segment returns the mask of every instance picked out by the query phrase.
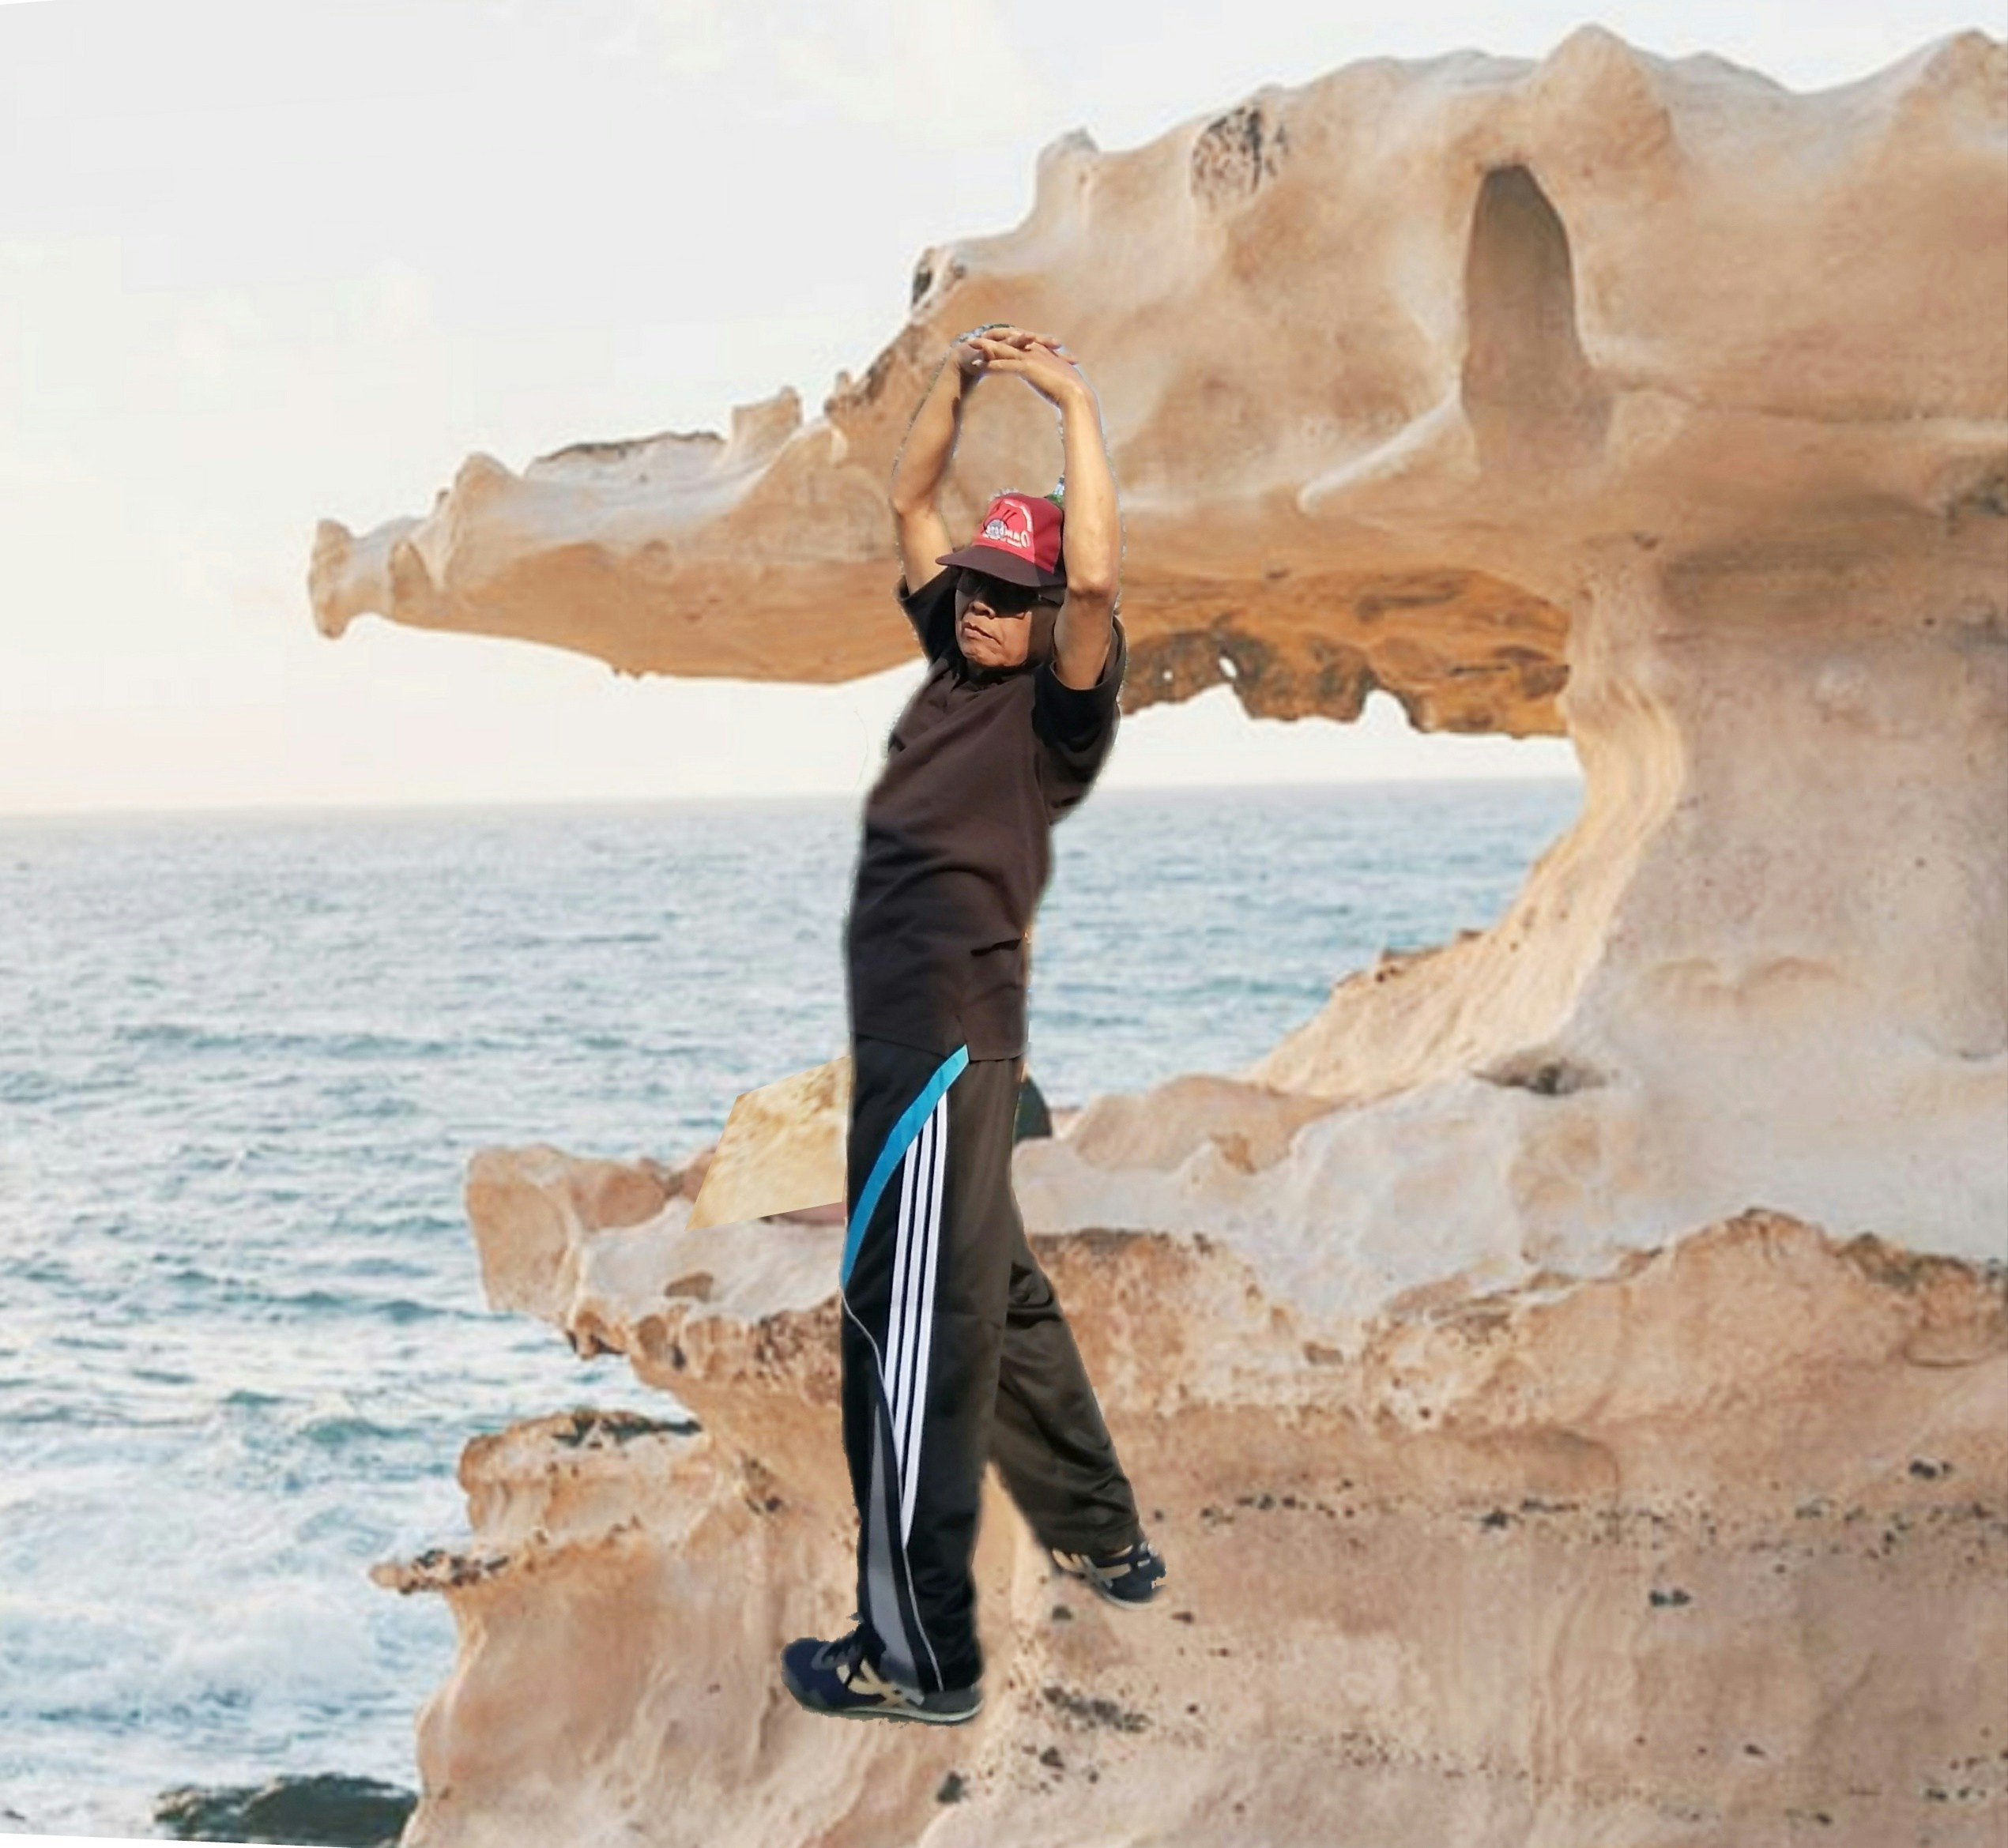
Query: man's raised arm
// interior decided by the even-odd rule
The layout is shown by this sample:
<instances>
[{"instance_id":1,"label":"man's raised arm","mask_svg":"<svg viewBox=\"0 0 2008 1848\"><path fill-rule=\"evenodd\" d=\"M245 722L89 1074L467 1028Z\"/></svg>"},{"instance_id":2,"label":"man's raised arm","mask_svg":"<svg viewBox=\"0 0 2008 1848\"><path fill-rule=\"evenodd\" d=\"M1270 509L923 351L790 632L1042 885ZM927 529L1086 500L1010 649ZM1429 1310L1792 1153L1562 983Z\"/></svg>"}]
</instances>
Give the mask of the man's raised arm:
<instances>
[{"instance_id":1,"label":"man's raised arm","mask_svg":"<svg viewBox=\"0 0 2008 1848\"><path fill-rule=\"evenodd\" d=\"M1078 690L1093 687L1100 678L1109 647L1120 581L1121 537L1117 491L1106 450L1096 394L1076 371L1059 399L1064 420L1065 489L1062 539L1068 587L1054 630L1054 672L1062 683Z\"/></svg>"},{"instance_id":2,"label":"man's raised arm","mask_svg":"<svg viewBox=\"0 0 2008 1848\"><path fill-rule=\"evenodd\" d=\"M917 592L944 570L934 560L952 548L946 524L936 508L935 495L953 454L959 431L966 371L958 358L959 343L946 355L916 412L895 465L890 493L905 580L909 592Z\"/></svg>"}]
</instances>

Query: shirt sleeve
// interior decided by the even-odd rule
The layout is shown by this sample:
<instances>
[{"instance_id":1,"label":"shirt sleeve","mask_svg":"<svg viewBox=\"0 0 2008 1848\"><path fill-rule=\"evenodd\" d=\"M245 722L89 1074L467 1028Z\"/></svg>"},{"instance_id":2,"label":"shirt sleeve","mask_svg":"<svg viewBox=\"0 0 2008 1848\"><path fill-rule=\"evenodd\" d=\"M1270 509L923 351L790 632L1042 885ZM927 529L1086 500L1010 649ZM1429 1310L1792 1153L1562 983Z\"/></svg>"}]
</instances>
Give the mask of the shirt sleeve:
<instances>
[{"instance_id":1,"label":"shirt sleeve","mask_svg":"<svg viewBox=\"0 0 2008 1848\"><path fill-rule=\"evenodd\" d=\"M910 590L903 574L896 586L895 595L930 663L941 659L954 646L955 593L959 574L955 566L944 567L917 592Z\"/></svg>"},{"instance_id":2,"label":"shirt sleeve","mask_svg":"<svg viewBox=\"0 0 2008 1848\"><path fill-rule=\"evenodd\" d=\"M1080 800L1098 774L1113 742L1119 717L1118 698L1126 667L1126 642L1120 616L1112 618L1110 641L1100 676L1087 689L1071 688L1058 678L1050 658L1041 663L1034 674L1032 725L1041 743L1042 777L1054 819Z\"/></svg>"}]
</instances>

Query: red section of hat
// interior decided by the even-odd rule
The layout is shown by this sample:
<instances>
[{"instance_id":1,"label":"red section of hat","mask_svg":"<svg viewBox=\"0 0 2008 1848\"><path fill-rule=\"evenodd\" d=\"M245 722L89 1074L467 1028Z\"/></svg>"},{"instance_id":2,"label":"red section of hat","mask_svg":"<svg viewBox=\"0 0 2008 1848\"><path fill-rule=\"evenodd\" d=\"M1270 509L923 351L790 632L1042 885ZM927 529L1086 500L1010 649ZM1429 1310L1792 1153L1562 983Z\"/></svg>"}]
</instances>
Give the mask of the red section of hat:
<instances>
[{"instance_id":1,"label":"red section of hat","mask_svg":"<svg viewBox=\"0 0 2008 1848\"><path fill-rule=\"evenodd\" d=\"M989 570L1009 580L1043 588L1062 578L1062 510L1045 498L1008 492L991 499L968 546L937 561Z\"/></svg>"}]
</instances>

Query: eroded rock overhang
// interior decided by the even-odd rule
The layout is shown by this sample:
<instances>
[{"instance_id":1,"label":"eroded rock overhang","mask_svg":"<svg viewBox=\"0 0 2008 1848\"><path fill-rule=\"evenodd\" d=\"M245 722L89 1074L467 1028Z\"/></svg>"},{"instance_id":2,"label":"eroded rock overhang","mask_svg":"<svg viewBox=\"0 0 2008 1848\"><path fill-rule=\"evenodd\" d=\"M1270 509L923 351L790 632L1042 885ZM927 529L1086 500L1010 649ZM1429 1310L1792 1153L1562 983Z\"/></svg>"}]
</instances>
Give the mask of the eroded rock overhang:
<instances>
[{"instance_id":1,"label":"eroded rock overhang","mask_svg":"<svg viewBox=\"0 0 2008 1848\"><path fill-rule=\"evenodd\" d=\"M1421 64L1365 63L1185 122L1137 149L1104 154L1078 130L1042 153L1034 209L1012 232L945 243L920 259L908 325L806 425L794 390L733 412L730 431L572 444L514 472L488 456L470 457L430 513L356 534L324 521L311 572L315 619L332 635L365 612L421 626L523 637L594 653L626 672L836 681L895 664L911 646L888 595L898 566L885 491L910 413L953 330L1000 315L1063 331L1094 379L1125 503L1131 707L1229 683L1251 713L1351 717L1381 687L1425 729L1555 732L1580 576L1614 546L1678 556L1881 501L1943 518L1998 499L2005 360L1998 325L2000 47L1977 33L1943 42L1858 85L1800 96L1712 58L1663 62L1588 28L1539 65L1463 54ZM1001 379L975 392L944 510L962 525L999 487L1049 482L1058 461L1050 408Z\"/></svg>"},{"instance_id":2,"label":"eroded rock overhang","mask_svg":"<svg viewBox=\"0 0 2008 1848\"><path fill-rule=\"evenodd\" d=\"M1980 32L1944 40L1855 85L1799 95L1713 57L1660 60L1591 27L1538 64L1475 55L1353 66L1106 154L1078 132L1046 148L1025 223L924 254L906 326L806 424L793 391L734 412L730 433L577 444L515 472L476 455L429 514L356 536L325 522L312 570L317 619L333 634L358 613L557 643L636 672L838 681L911 660L886 488L913 408L953 331L1005 316L1063 335L1093 376L1124 501L1129 708L1228 683L1250 713L1350 717L1378 687L1426 729L1569 733L1584 770L1582 812L1492 931L1350 980L1244 1077L1356 1113L1302 1130L1251 1199L1196 1118L1146 1163L1188 1219L1202 1196L1283 1250L1402 1244L1423 1194L1444 1259L1581 1262L1764 1202L1840 1230L1878 1229L1932 1249L1993 1249L2008 1203L1996 1151L2008 1083L2008 846L1999 824L2008 743L2008 50ZM1001 378L974 392L943 510L964 529L997 487L1050 483L1060 453L1050 406ZM1162 1212L1102 1110L1069 1142L1053 1227Z\"/></svg>"}]
</instances>

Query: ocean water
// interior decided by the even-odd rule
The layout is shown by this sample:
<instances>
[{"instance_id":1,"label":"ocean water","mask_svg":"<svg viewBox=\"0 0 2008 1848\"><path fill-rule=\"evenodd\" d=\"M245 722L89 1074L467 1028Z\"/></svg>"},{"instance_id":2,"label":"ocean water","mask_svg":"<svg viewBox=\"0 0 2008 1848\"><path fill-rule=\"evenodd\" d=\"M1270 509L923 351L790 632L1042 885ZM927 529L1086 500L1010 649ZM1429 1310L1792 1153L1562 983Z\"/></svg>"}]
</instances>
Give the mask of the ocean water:
<instances>
[{"instance_id":1,"label":"ocean water","mask_svg":"<svg viewBox=\"0 0 2008 1848\"><path fill-rule=\"evenodd\" d=\"M850 801L667 807L0 822L0 1808L44 1832L145 1835L160 1790L336 1770L416 1786L412 1720L451 1665L454 1638L443 1604L377 1590L366 1568L465 1532L453 1468L469 1436L577 1403L669 1410L611 1357L582 1362L540 1324L486 1312L459 1199L465 1161L484 1145L546 1140L582 1154L680 1159L716 1137L737 1092L832 1056L845 1043L840 928L856 834ZM1422 947L1493 920L1578 805L1566 781L1102 794L1062 826L1035 942L1030 1068L1055 1105L1250 1062L1384 947Z\"/></svg>"}]
</instances>

